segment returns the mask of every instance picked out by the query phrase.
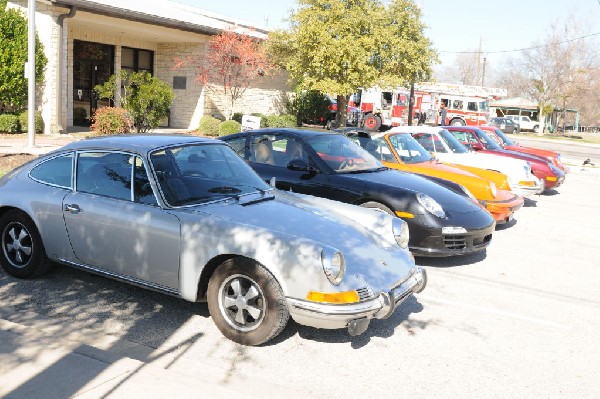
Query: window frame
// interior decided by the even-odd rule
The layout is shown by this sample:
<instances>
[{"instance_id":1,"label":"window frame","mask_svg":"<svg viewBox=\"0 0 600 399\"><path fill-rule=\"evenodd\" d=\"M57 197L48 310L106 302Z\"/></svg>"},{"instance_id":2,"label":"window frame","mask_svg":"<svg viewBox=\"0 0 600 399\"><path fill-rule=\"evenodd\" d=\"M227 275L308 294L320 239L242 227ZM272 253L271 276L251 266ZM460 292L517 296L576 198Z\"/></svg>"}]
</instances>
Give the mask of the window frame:
<instances>
[{"instance_id":1,"label":"window frame","mask_svg":"<svg viewBox=\"0 0 600 399\"><path fill-rule=\"evenodd\" d=\"M73 191L75 183L74 177L75 173L75 162L76 156L75 152L71 151L67 153L58 154L55 156L43 160L35 165L29 170L28 175L29 178L38 183L54 187L71 190ZM48 162L56 159L62 157L66 157L71 155L71 168L70 187L60 185L41 180L32 176L32 172L39 167L40 167Z\"/></svg>"},{"instance_id":2,"label":"window frame","mask_svg":"<svg viewBox=\"0 0 600 399\"><path fill-rule=\"evenodd\" d=\"M88 150L80 150L75 152L75 162L73 162L73 173L72 177L73 181L73 186L72 191L83 194L95 195L116 200L125 201L137 204L151 206L159 206L158 197L151 180L148 166L144 157L138 154L125 151L119 151L104 149L92 149ZM99 154L97 153L114 154L119 154L128 156L132 158L129 175L130 179L129 198L127 199L121 198L99 193L91 193L79 190L78 183L78 167L81 154ZM139 158L142 162L142 166L145 170L148 178L155 201L155 204L150 204L143 202L135 201L135 168L136 158Z\"/></svg>"}]
</instances>

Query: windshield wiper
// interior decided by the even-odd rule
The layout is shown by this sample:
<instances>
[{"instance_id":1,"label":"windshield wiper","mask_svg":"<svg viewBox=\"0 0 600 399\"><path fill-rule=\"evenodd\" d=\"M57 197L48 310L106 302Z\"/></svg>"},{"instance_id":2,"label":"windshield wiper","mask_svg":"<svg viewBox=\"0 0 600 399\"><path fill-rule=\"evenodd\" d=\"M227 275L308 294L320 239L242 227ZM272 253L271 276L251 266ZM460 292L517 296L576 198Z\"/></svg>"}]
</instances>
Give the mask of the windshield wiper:
<instances>
[{"instance_id":1,"label":"windshield wiper","mask_svg":"<svg viewBox=\"0 0 600 399\"><path fill-rule=\"evenodd\" d=\"M241 193L241 190L237 188L229 186L221 186L217 187L209 188L208 192L220 194L236 194Z\"/></svg>"}]
</instances>

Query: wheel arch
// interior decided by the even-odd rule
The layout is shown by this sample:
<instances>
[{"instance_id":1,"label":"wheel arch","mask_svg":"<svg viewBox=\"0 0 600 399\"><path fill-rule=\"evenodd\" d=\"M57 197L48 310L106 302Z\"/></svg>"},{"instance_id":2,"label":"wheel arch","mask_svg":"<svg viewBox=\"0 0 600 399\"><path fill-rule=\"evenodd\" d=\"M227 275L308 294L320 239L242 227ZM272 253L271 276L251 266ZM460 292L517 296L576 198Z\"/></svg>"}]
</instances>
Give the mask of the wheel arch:
<instances>
[{"instance_id":1,"label":"wheel arch","mask_svg":"<svg viewBox=\"0 0 600 399\"><path fill-rule=\"evenodd\" d=\"M246 259L259 264L265 268L273 277L284 291L285 293L285 288L277 271L273 270L256 259L242 255L236 254L220 254L209 260L202 270L199 279L197 287L196 300L197 302L206 300L206 293L210 279L219 266L226 262L226 261L238 259Z\"/></svg>"}]
</instances>

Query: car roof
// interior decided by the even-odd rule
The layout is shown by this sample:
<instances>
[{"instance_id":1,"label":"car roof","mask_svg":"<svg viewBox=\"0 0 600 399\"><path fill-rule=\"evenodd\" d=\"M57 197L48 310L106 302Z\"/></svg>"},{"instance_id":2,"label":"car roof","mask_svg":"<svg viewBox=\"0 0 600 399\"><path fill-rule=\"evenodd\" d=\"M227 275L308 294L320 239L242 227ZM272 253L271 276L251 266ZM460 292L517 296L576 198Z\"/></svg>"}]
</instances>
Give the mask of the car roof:
<instances>
[{"instance_id":1,"label":"car roof","mask_svg":"<svg viewBox=\"0 0 600 399\"><path fill-rule=\"evenodd\" d=\"M333 134L339 134L337 133L333 133L320 131L306 130L302 129L282 128L263 128L265 129L248 130L243 132L225 136L220 137L220 139L225 140L232 139L236 137L241 137L250 134L254 135L261 134L271 134L284 133L290 136L299 138L306 137L310 137L322 135Z\"/></svg>"},{"instance_id":2,"label":"car roof","mask_svg":"<svg viewBox=\"0 0 600 399\"><path fill-rule=\"evenodd\" d=\"M183 135L159 134L133 134L129 135L116 135L90 138L73 142L68 144L59 150L85 150L92 149L115 150L120 150L144 154L155 149L169 146L198 143L222 143L214 139L202 137Z\"/></svg>"},{"instance_id":3,"label":"car roof","mask_svg":"<svg viewBox=\"0 0 600 399\"><path fill-rule=\"evenodd\" d=\"M429 126L422 125L418 126L400 126L394 127L384 133L436 133L444 129L444 127L436 126Z\"/></svg>"}]
</instances>

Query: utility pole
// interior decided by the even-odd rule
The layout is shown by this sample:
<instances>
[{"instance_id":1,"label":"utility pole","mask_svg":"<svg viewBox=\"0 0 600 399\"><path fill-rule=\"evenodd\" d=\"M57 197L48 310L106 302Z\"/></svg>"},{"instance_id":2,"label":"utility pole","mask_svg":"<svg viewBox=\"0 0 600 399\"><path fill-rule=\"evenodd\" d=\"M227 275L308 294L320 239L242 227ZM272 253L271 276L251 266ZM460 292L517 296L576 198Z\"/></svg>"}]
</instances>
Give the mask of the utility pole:
<instances>
[{"instance_id":1,"label":"utility pole","mask_svg":"<svg viewBox=\"0 0 600 399\"><path fill-rule=\"evenodd\" d=\"M28 0L28 58L26 72L28 83L28 147L35 147L35 91L36 87L35 76L35 24L36 0Z\"/></svg>"},{"instance_id":2,"label":"utility pole","mask_svg":"<svg viewBox=\"0 0 600 399\"><path fill-rule=\"evenodd\" d=\"M484 86L485 77L486 69L486 57L484 57L483 60L483 66L481 82L481 86Z\"/></svg>"}]
</instances>

